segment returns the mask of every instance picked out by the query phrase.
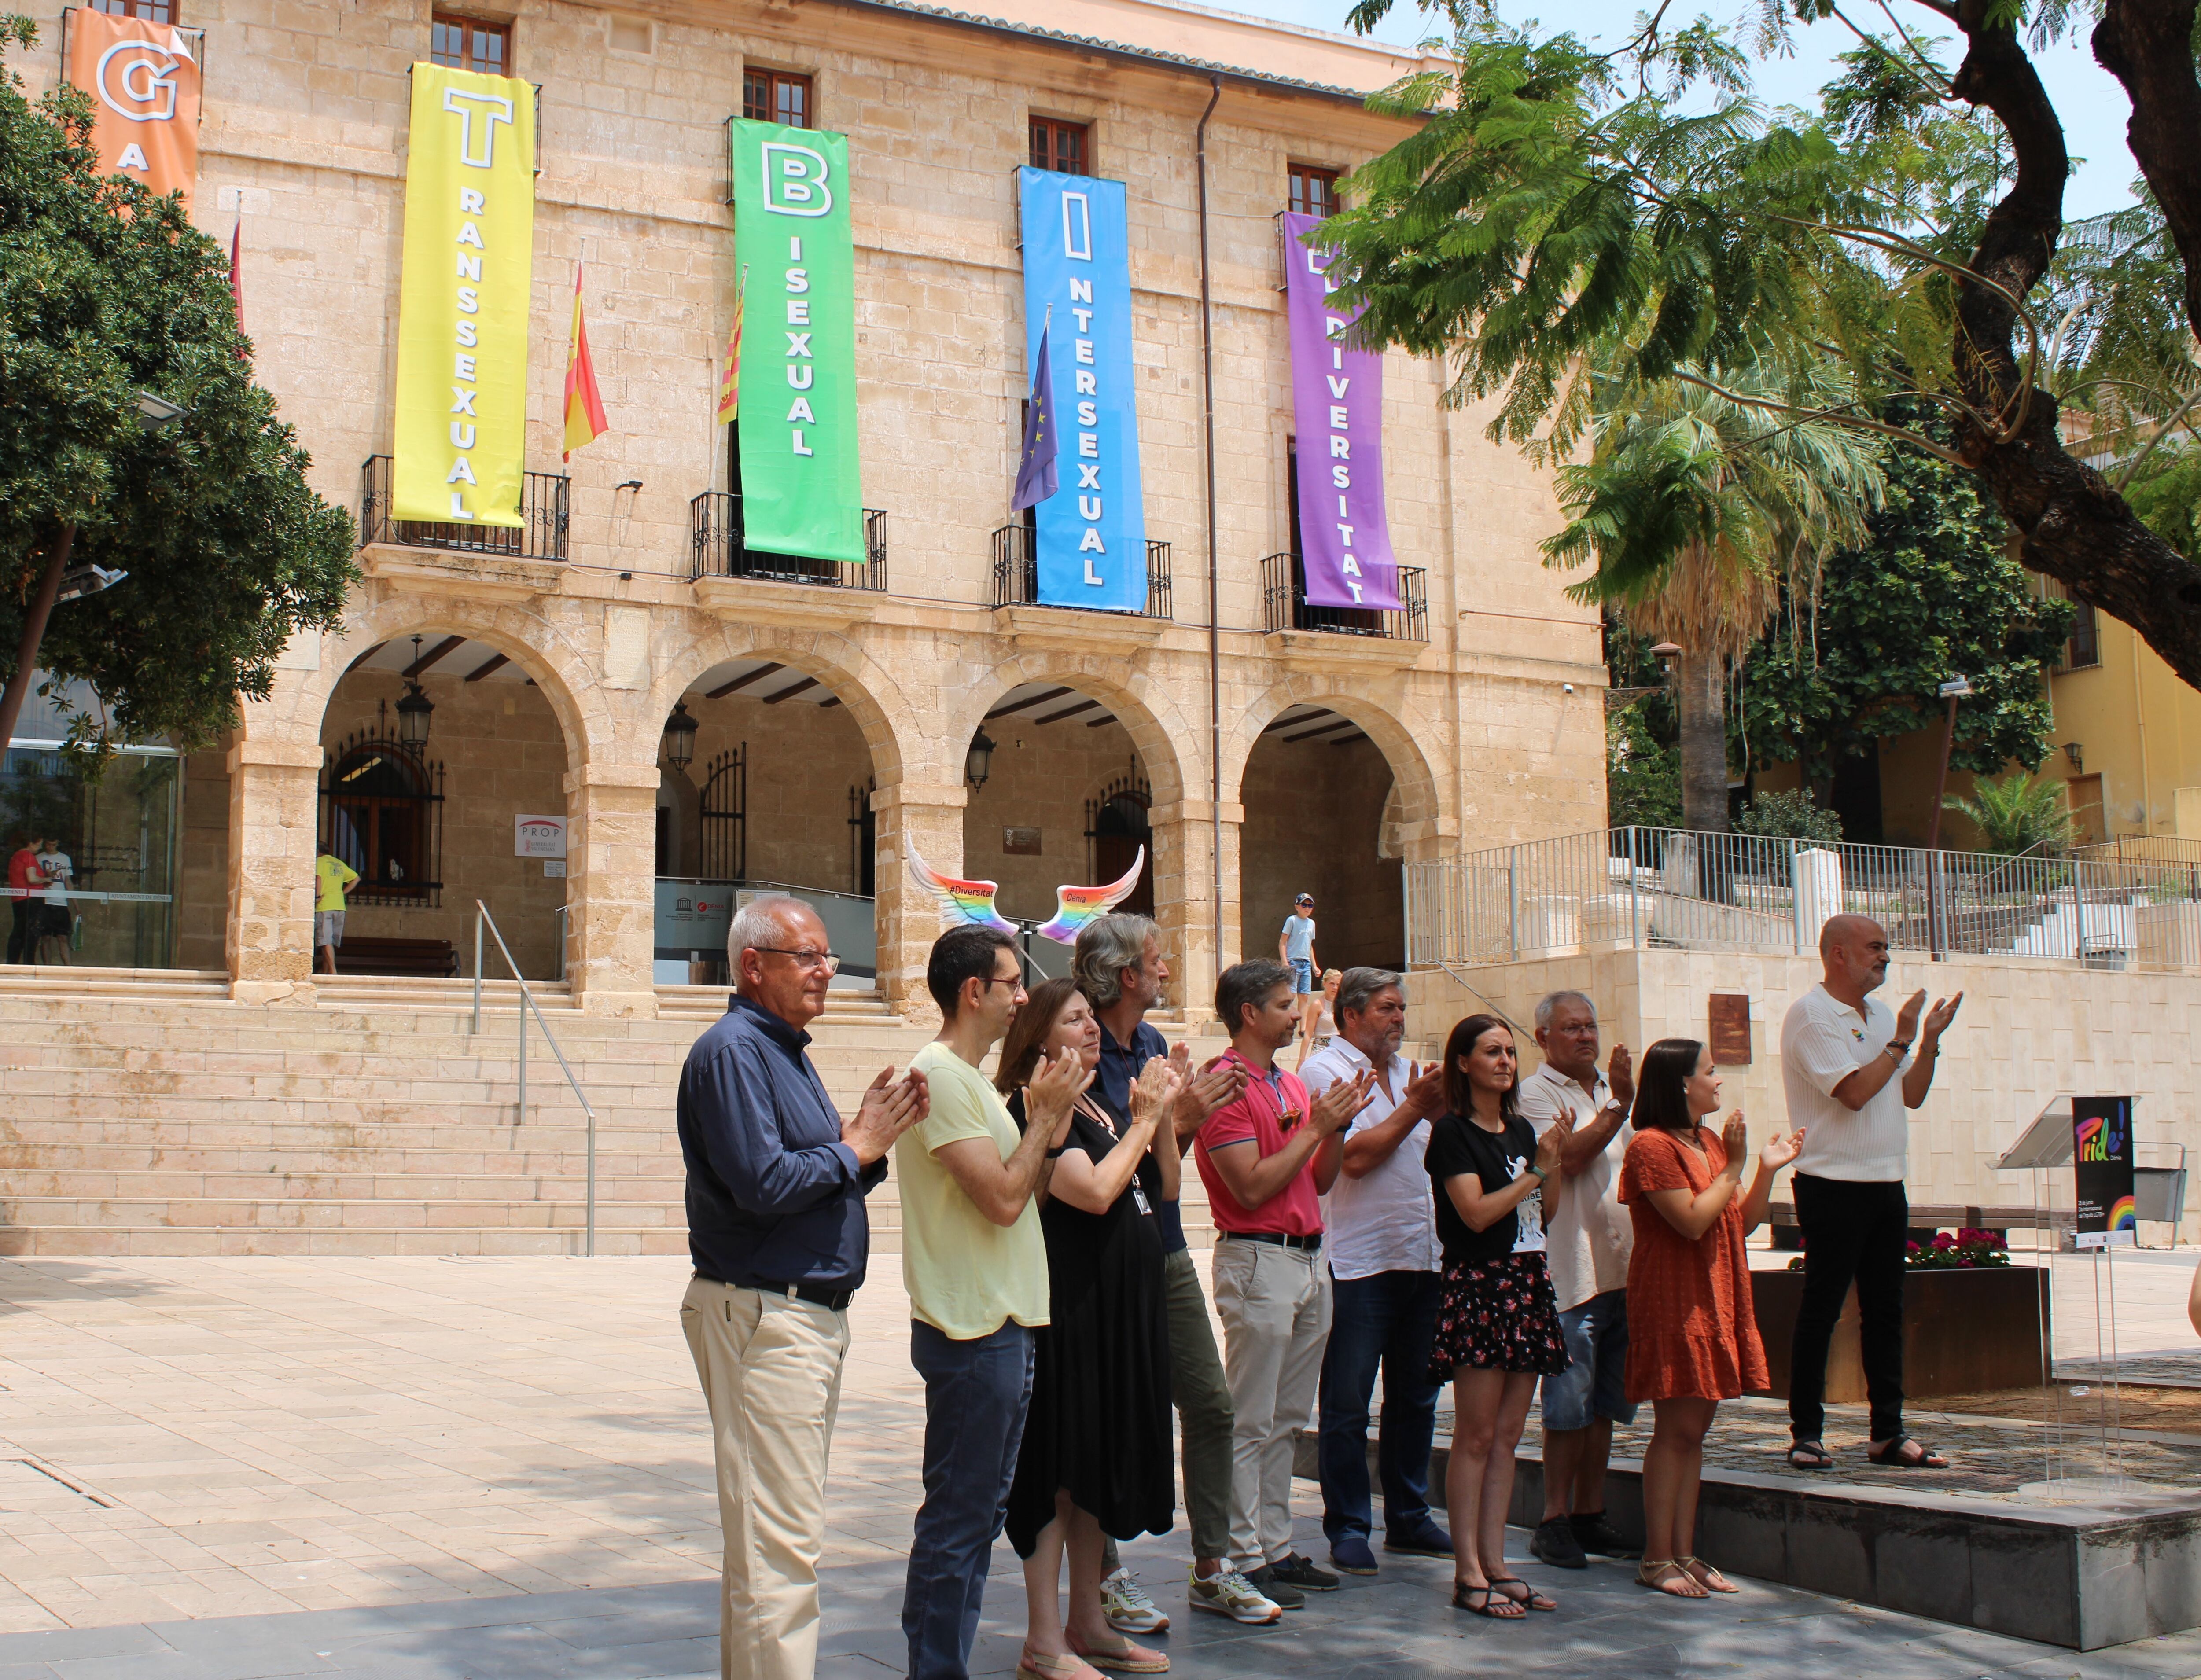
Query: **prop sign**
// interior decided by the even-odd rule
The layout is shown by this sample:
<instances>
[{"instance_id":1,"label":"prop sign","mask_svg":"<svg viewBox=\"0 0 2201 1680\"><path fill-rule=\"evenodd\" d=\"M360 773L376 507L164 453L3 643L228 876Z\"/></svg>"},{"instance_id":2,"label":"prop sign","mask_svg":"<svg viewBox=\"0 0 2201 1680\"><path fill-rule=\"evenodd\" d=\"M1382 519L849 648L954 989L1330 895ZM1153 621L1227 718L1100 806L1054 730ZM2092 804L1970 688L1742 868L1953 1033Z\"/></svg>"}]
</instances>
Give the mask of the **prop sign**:
<instances>
[{"instance_id":1,"label":"prop sign","mask_svg":"<svg viewBox=\"0 0 2201 1680\"><path fill-rule=\"evenodd\" d=\"M2129 1097L2074 1098L2072 1104L2076 1190L2076 1246L2082 1250L2134 1244L2137 1242L2133 1099Z\"/></svg>"}]
</instances>

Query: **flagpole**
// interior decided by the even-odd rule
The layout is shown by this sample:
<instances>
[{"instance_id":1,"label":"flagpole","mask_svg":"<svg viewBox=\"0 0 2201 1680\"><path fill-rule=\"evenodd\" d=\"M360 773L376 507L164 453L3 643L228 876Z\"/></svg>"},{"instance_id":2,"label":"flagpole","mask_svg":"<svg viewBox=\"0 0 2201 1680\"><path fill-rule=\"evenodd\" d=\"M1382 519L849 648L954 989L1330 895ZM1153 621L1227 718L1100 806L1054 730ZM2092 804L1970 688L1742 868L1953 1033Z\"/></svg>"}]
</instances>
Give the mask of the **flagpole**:
<instances>
[{"instance_id":1,"label":"flagpole","mask_svg":"<svg viewBox=\"0 0 2201 1680\"><path fill-rule=\"evenodd\" d=\"M1042 344L1046 345L1048 333L1051 331L1052 301L1045 306L1043 319ZM1012 481L1011 504L1007 511L1009 518L1012 523L1018 510L1013 506L1016 492L1016 483ZM1030 389L1036 383L1037 369L1027 367L1027 389Z\"/></svg>"}]
</instances>

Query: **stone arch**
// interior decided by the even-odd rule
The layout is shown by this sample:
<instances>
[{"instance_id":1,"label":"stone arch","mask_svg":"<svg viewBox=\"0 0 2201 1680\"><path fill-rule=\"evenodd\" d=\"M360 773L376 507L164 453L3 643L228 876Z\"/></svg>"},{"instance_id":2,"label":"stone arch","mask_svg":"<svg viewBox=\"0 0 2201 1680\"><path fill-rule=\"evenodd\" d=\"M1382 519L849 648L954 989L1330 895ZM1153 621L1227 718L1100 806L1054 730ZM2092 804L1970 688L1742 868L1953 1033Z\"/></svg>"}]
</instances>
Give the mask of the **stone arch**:
<instances>
[{"instance_id":1,"label":"stone arch","mask_svg":"<svg viewBox=\"0 0 2201 1680\"><path fill-rule=\"evenodd\" d=\"M942 761L959 773L964 750L988 711L1012 689L1031 682L1064 685L1109 706L1131 739L1152 787L1154 808L1167 809L1203 793L1194 743L1205 731L1204 723L1195 730L1161 683L1151 680L1136 664L1103 654L1066 654L1036 650L1001 660L962 685L942 717Z\"/></svg>"},{"instance_id":2,"label":"stone arch","mask_svg":"<svg viewBox=\"0 0 2201 1680\"><path fill-rule=\"evenodd\" d=\"M1408 704L1392 710L1363 688L1335 678L1294 676L1278 681L1251 700L1234 723L1226 723L1223 747L1223 790L1226 802L1241 798L1247 766L1255 746L1276 717L1294 706L1319 705L1353 721L1375 743L1391 768L1396 787L1386 809L1385 820L1417 838L1432 838L1457 826L1445 805L1441 782L1422 746L1421 740L1435 735L1440 726Z\"/></svg>"}]
</instances>

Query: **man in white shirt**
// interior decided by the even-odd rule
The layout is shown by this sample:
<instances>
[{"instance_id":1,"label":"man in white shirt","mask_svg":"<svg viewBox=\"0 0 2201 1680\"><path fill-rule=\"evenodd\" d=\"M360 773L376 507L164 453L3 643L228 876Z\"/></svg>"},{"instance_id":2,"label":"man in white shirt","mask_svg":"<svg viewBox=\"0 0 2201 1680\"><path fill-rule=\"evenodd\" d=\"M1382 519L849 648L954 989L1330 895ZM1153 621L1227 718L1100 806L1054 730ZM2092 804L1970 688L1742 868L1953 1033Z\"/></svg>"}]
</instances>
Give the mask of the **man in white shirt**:
<instances>
[{"instance_id":1,"label":"man in white shirt","mask_svg":"<svg viewBox=\"0 0 2201 1680\"><path fill-rule=\"evenodd\" d=\"M1889 962L1889 940L1879 924L1859 915L1829 918L1819 935L1824 980L1789 1007L1781 1030L1782 1074L1789 1121L1805 1137L1793 1180L1797 1220L1805 1244L1805 1282L1793 1339L1790 1372L1791 1466L1805 1470L1833 1466L1822 1443L1824 1376L1829 1343L1852 1281L1856 1283L1860 1310L1860 1349L1870 1407L1870 1460L1914 1468L1947 1468L1947 1461L1903 1433L1903 1278L1910 1213L1905 1190L1910 1110L1922 1106L1934 1074L1939 1042L1963 1001L1962 992L1925 1010L1926 992L1913 994L1896 1015L1869 995L1884 982Z\"/></svg>"},{"instance_id":2,"label":"man in white shirt","mask_svg":"<svg viewBox=\"0 0 2201 1680\"><path fill-rule=\"evenodd\" d=\"M1373 1071L1376 1094L1347 1130L1341 1171L1324 1203L1334 1307L1320 1384L1318 1466L1324 1504L1324 1525L1335 1567L1353 1574L1374 1575L1371 1499L1365 1440L1372 1389L1380 1367L1385 1393L1379 1437L1379 1471L1384 1494L1387 1552L1450 1558L1452 1538L1429 1513L1428 1472L1439 1389L1427 1373L1442 1285L1431 1187L1423 1161L1433 1120L1443 1111L1441 1064L1421 1069L1398 1054L1406 1019L1402 977L1388 970L1356 967L1343 973L1335 1007L1336 1036L1308 1059L1301 1074L1311 1098Z\"/></svg>"},{"instance_id":3,"label":"man in white shirt","mask_svg":"<svg viewBox=\"0 0 2201 1680\"><path fill-rule=\"evenodd\" d=\"M1518 1109L1540 1137L1564 1115L1573 1128L1562 1150L1558 1174L1543 1192L1547 1258L1570 1361L1565 1373L1544 1377L1541 1388L1544 1514L1531 1542L1532 1554L1551 1566L1582 1569L1590 1552L1623 1559L1637 1556L1605 1518L1605 1489L1614 1425L1632 1422L1637 1408L1626 1401L1624 1380L1628 1340L1626 1285L1633 1240L1631 1218L1617 1199L1626 1139L1621 1134L1634 1095L1631 1053L1623 1044L1613 1047L1609 1077L1598 1069L1601 1036L1594 1002L1582 992L1568 990L1548 994L1536 1005L1534 1032L1544 1063L1519 1084Z\"/></svg>"}]
</instances>

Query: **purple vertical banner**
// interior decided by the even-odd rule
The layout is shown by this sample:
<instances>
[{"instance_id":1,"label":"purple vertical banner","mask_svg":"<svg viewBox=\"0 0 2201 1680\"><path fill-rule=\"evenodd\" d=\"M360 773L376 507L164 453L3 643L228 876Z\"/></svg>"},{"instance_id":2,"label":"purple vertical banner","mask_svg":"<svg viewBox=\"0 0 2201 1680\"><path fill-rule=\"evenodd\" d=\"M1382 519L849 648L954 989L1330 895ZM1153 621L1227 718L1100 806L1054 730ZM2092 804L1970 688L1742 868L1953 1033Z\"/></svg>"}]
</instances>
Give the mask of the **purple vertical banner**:
<instances>
[{"instance_id":1,"label":"purple vertical banner","mask_svg":"<svg viewBox=\"0 0 2201 1680\"><path fill-rule=\"evenodd\" d=\"M1331 310L1324 271L1331 255L1301 243L1320 218L1287 212L1282 217L1296 435L1298 498L1306 601L1322 606L1399 609L1397 566L1388 531L1382 463L1382 353L1346 348L1344 336L1355 317Z\"/></svg>"}]
</instances>

